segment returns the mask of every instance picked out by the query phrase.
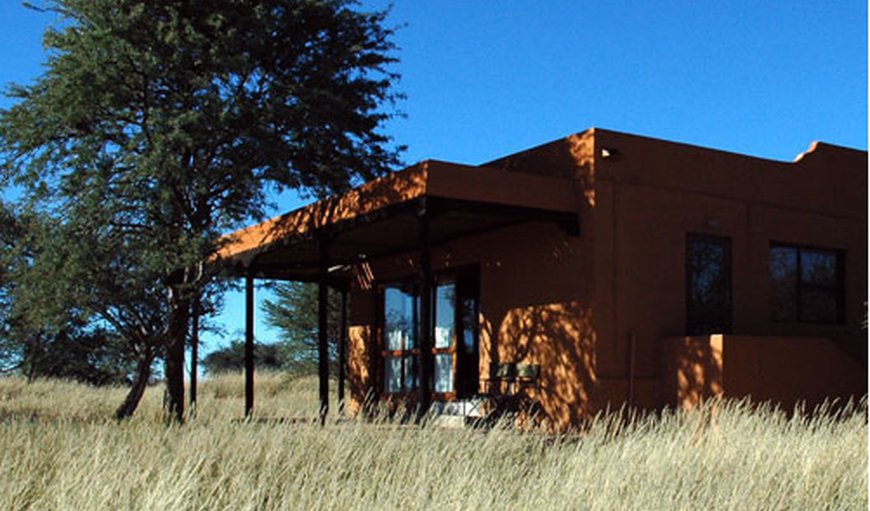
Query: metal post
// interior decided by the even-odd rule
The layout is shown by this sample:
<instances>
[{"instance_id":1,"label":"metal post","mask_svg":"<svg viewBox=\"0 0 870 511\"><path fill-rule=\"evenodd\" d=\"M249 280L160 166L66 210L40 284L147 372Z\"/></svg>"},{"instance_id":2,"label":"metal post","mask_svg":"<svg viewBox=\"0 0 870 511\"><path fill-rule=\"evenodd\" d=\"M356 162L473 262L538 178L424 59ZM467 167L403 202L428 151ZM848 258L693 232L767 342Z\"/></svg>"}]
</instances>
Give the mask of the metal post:
<instances>
[{"instance_id":1,"label":"metal post","mask_svg":"<svg viewBox=\"0 0 870 511\"><path fill-rule=\"evenodd\" d=\"M254 403L254 282L252 273L248 273L245 278L245 383L245 418L251 417Z\"/></svg>"},{"instance_id":2,"label":"metal post","mask_svg":"<svg viewBox=\"0 0 870 511\"><path fill-rule=\"evenodd\" d=\"M421 203L418 213L418 222L421 248L420 253L420 317L421 337L419 343L419 366L420 370L419 387L419 402L418 419L422 418L428 410L431 402L430 385L432 377L432 356L431 352L432 322L431 289L432 275L430 255L429 222L429 213L424 199Z\"/></svg>"},{"instance_id":3,"label":"metal post","mask_svg":"<svg viewBox=\"0 0 870 511\"><path fill-rule=\"evenodd\" d=\"M346 368L346 354L348 338L348 327L347 308L348 290L342 290L341 295L341 317L340 336L338 350L338 391L339 413L343 415L344 411L345 388Z\"/></svg>"},{"instance_id":4,"label":"metal post","mask_svg":"<svg viewBox=\"0 0 870 511\"><path fill-rule=\"evenodd\" d=\"M329 240L324 234L319 241L319 267L318 290L318 362L320 409L320 423L324 426L328 410L328 325L327 321L328 303L328 262Z\"/></svg>"}]
</instances>

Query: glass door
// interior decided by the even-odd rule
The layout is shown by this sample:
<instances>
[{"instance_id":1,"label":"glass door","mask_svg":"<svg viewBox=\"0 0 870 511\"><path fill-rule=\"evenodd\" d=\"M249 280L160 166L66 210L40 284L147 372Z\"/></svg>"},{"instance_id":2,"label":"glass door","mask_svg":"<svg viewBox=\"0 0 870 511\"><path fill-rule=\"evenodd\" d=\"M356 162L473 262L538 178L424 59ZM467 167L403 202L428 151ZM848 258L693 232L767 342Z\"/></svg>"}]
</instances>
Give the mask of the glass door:
<instances>
[{"instance_id":1,"label":"glass door","mask_svg":"<svg viewBox=\"0 0 870 511\"><path fill-rule=\"evenodd\" d=\"M419 327L418 321L419 301L415 287L409 284L385 286L383 295L384 305L382 356L383 378L383 390L387 393L406 393L418 388L417 358L419 353L417 346Z\"/></svg>"},{"instance_id":2,"label":"glass door","mask_svg":"<svg viewBox=\"0 0 870 511\"><path fill-rule=\"evenodd\" d=\"M432 347L430 352L433 370L430 385L434 399L448 400L470 396L478 392L479 380L478 315L478 274L476 268L458 270L437 275L432 291ZM414 283L387 284L383 288L381 359L384 392L390 394L409 393L419 387L419 355L420 311L419 286Z\"/></svg>"},{"instance_id":3,"label":"glass door","mask_svg":"<svg viewBox=\"0 0 870 511\"><path fill-rule=\"evenodd\" d=\"M456 286L452 277L439 279L435 287L434 312L434 331L433 342L434 372L433 376L434 380L433 390L434 394L455 394L454 381L456 341Z\"/></svg>"}]
</instances>

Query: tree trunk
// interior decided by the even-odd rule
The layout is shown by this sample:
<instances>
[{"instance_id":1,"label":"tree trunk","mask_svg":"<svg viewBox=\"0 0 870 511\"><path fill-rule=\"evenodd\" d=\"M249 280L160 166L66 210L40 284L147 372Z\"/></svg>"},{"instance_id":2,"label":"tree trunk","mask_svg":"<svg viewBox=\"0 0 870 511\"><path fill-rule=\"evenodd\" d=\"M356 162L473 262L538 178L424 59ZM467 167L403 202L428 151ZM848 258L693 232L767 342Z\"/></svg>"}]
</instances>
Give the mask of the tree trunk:
<instances>
[{"instance_id":1,"label":"tree trunk","mask_svg":"<svg viewBox=\"0 0 870 511\"><path fill-rule=\"evenodd\" d=\"M35 379L38 372L38 368L41 356L40 335L38 334L32 334L27 341L26 347L27 351L24 355L24 359L28 361L27 372L27 383L32 383Z\"/></svg>"},{"instance_id":2,"label":"tree trunk","mask_svg":"<svg viewBox=\"0 0 870 511\"><path fill-rule=\"evenodd\" d=\"M151 373L151 367L154 358L153 351L149 347L137 365L136 375L133 384L124 401L115 412L115 416L118 421L122 420L133 415L146 389Z\"/></svg>"},{"instance_id":3,"label":"tree trunk","mask_svg":"<svg viewBox=\"0 0 870 511\"><path fill-rule=\"evenodd\" d=\"M188 328L190 313L190 300L181 296L181 291L176 287L171 291L169 303L169 324L168 333L165 342L165 365L166 391L165 410L168 420L183 422L184 418L184 376L185 342Z\"/></svg>"}]
</instances>

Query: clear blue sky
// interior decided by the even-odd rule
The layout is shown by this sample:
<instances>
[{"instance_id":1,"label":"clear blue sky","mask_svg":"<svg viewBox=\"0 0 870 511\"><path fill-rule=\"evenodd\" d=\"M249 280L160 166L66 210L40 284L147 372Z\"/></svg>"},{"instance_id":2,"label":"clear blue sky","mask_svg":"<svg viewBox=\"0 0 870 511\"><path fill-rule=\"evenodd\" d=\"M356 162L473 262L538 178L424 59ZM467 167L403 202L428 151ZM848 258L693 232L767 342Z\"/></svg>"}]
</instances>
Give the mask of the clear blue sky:
<instances>
[{"instance_id":1,"label":"clear blue sky","mask_svg":"<svg viewBox=\"0 0 870 511\"><path fill-rule=\"evenodd\" d=\"M864 149L868 148L867 2L862 0L682 2L529 0L396 0L388 22L401 27L395 36L400 62L394 69L403 76L396 88L408 96L398 107L408 116L387 126L396 141L409 147L403 158L409 163L429 158L476 164L595 126L789 161L815 140ZM51 17L23 9L15 0L2 0L0 10L0 83L27 82L42 71L41 33ZM241 296L229 295L225 314L219 318L230 334L243 326ZM276 213L302 205L296 197L280 197ZM258 339L269 342L275 335L258 324ZM363 1L363 9L386 7L387 1ZM219 346L221 340L211 337L209 347Z\"/></svg>"}]
</instances>

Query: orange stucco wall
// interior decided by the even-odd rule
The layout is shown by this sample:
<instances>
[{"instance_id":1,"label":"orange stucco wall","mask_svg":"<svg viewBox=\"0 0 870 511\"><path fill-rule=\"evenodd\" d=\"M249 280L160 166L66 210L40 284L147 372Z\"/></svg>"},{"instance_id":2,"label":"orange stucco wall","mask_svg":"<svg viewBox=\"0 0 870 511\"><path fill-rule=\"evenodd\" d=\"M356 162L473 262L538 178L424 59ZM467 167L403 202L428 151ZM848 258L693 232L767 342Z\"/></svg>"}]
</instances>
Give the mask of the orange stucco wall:
<instances>
[{"instance_id":1,"label":"orange stucco wall","mask_svg":"<svg viewBox=\"0 0 870 511\"><path fill-rule=\"evenodd\" d=\"M627 402L645 408L675 402L673 372L661 357L686 352L690 346L677 350L662 340L686 335L685 242L688 232L730 237L732 254L732 331L723 349L723 388L789 402L788 386L779 387L751 374L753 365L738 361L748 358L775 360L793 349L791 339L797 336L830 339L823 350L853 360L866 350L867 334L861 327L867 295L867 153L819 144L790 164L596 129L489 163L500 171L568 177L581 220L581 236L572 236L549 224L529 223L451 242L433 250L433 270L476 263L480 268L481 378L487 378L491 361L541 364L541 375L529 391L556 428L576 423L593 411ZM768 258L770 241L834 248L845 251L845 324L839 326L771 321ZM372 370L376 352L375 325L378 305L371 289L359 285L352 294L351 369L356 402L377 386ZM373 282L385 282L415 274L415 254L368 262L364 272ZM838 390L822 382L832 374L826 369L807 374L807 397ZM825 363L847 373L849 382L863 382L861 364L847 364L833 355L824 355ZM819 348L803 344L791 370L803 373ZM768 336L775 340L738 342L746 336Z\"/></svg>"},{"instance_id":2,"label":"orange stucco wall","mask_svg":"<svg viewBox=\"0 0 870 511\"><path fill-rule=\"evenodd\" d=\"M729 335L714 335L665 339L663 343L662 374L662 392L667 398L665 403L686 408L697 406L702 400L714 397L749 398L756 402L773 401L789 409L801 402L810 407L818 405L826 400L859 398L866 393L866 369L847 355L828 339L805 337L773 337Z\"/></svg>"},{"instance_id":3,"label":"orange stucco wall","mask_svg":"<svg viewBox=\"0 0 870 511\"><path fill-rule=\"evenodd\" d=\"M553 225L538 223L529 223L483 235L458 240L432 250L432 265L435 273L471 264L478 265L480 276L480 359L481 391L487 390L491 362L538 364L542 370L535 384L527 389L531 397L538 401L549 420L565 425L578 420L588 412L589 397L595 384L595 330L593 324L591 254L590 248ZM354 408L369 393L378 390L374 370L378 347L376 338L377 283L389 282L415 275L416 261L412 255L372 262L368 267L374 284L368 289L356 287L352 293L350 365L360 378L351 385ZM518 245L517 239L528 240Z\"/></svg>"}]
</instances>

